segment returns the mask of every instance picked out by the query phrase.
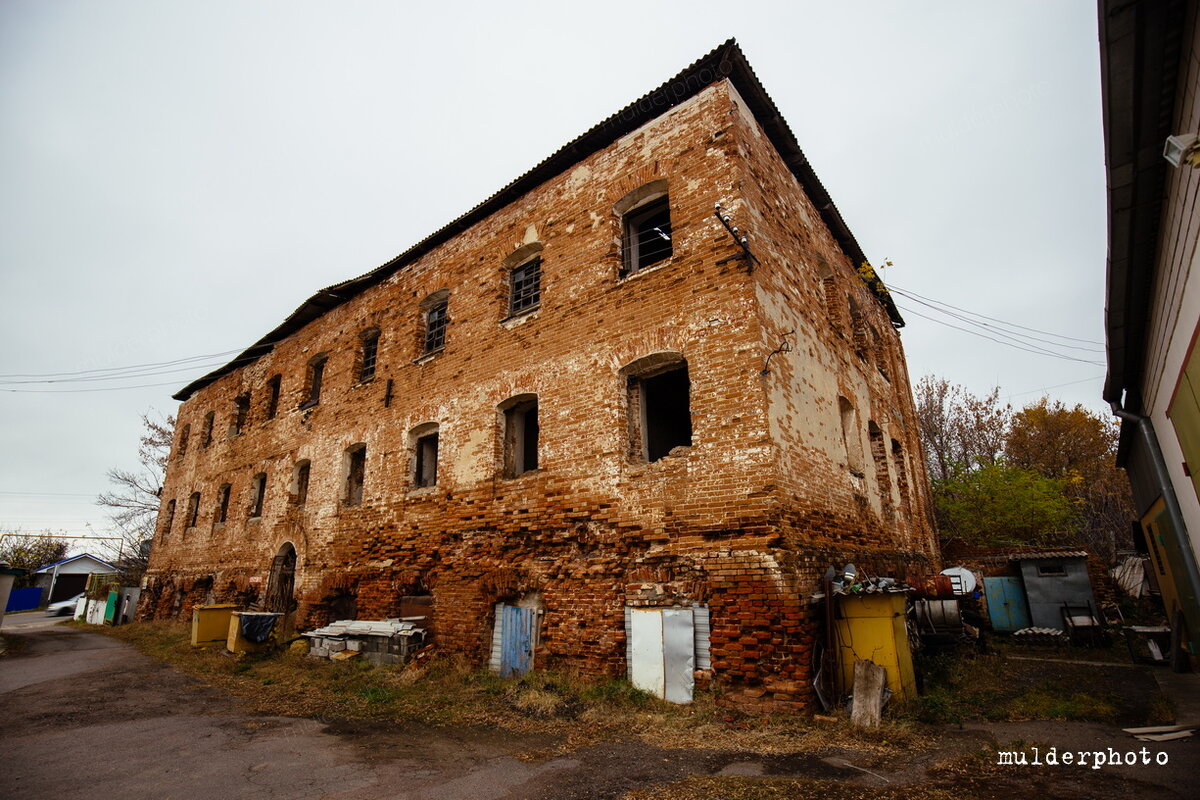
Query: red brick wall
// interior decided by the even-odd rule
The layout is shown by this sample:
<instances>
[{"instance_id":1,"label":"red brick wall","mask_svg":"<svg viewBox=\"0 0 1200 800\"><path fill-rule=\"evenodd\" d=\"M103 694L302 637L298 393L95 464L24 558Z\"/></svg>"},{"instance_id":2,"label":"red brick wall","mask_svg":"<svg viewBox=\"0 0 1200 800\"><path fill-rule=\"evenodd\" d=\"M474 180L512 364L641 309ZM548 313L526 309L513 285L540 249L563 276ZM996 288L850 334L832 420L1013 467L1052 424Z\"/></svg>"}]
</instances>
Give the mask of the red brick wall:
<instances>
[{"instance_id":1,"label":"red brick wall","mask_svg":"<svg viewBox=\"0 0 1200 800\"><path fill-rule=\"evenodd\" d=\"M175 592L211 574L218 600L265 585L272 558L285 542L295 543L301 628L326 620L325 600L339 590L355 594L360 619L397 614L403 594L433 594L440 650L486 659L493 603L538 591L544 606L538 661L612 676L625 672L624 605L710 604L713 656L715 679L737 684L805 680L811 636L807 598L830 559L908 563L933 553L909 390L898 339L835 246L801 190L746 120L727 83L719 83L601 151L277 344L273 351L196 392L179 410L179 424L199 431L209 410L218 418L213 443L203 448L194 434L187 453L170 461L163 497L183 509L192 490L203 493L198 525L185 531L180 510L173 529L156 537L149 573L153 614L172 614ZM651 464L629 458L625 365L659 351L685 356L691 383L692 447ZM856 487L845 469L837 411L837 391L853 396L869 417L905 444L912 501L881 517L879 488ZM660 177L669 181L673 257L621 280L620 223L612 205L633 189ZM850 332L830 330L797 242L820 248L837 267L836 286L855 298L879 333L892 377L888 384L846 348ZM539 469L511 480L501 477L498 403L525 392L539 396ZM542 243L542 306L524 318L507 321L505 256L534 241ZM429 421L439 424L438 485L412 489L409 431ZM719 200L745 218L762 264L752 272L741 262L715 263L737 251L711 212ZM422 358L420 302L442 288L450 291L446 347ZM344 451L357 442L367 447L363 504L343 505ZM359 334L371 326L381 330L376 377L356 384ZM320 405L302 411L308 361L328 351ZM311 460L310 486L304 507L289 503L293 464ZM240 436L226 436L235 396L252 392L250 423ZM797 328L800 346L760 370L786 325ZM268 475L262 519L247 519L253 475ZM266 421L267 380L283 375L278 415ZM218 486L233 486L228 522L214 526ZM779 214L766 198L792 205Z\"/></svg>"}]
</instances>

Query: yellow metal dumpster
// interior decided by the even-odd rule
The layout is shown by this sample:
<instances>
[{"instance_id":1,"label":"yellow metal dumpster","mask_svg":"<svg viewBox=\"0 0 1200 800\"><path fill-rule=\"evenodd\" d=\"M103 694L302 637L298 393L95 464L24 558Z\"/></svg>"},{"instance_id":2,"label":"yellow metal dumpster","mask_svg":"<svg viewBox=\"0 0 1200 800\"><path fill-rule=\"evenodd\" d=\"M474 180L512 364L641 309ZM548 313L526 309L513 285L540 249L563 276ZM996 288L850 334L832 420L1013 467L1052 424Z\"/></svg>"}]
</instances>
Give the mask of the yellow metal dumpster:
<instances>
[{"instance_id":1,"label":"yellow metal dumpster","mask_svg":"<svg viewBox=\"0 0 1200 800\"><path fill-rule=\"evenodd\" d=\"M191 646L210 646L225 645L227 640L231 613L239 607L234 604L218 604L194 607L191 634Z\"/></svg>"},{"instance_id":2,"label":"yellow metal dumpster","mask_svg":"<svg viewBox=\"0 0 1200 800\"><path fill-rule=\"evenodd\" d=\"M849 694L852 690L855 661L860 660L871 661L887 671L887 685L896 700L905 700L917 697L915 674L908 640L905 611L906 595L902 593L876 593L870 594L836 596L835 627L840 680L842 691Z\"/></svg>"}]
</instances>

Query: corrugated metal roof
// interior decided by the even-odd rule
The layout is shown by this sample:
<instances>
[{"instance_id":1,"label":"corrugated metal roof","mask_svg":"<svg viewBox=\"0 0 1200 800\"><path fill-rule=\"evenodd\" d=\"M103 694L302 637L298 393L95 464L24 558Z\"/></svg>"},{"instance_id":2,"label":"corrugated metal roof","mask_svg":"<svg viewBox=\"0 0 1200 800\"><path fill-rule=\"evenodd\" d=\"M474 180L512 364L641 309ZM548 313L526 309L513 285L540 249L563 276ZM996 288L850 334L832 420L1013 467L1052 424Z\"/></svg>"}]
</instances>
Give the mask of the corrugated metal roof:
<instances>
[{"instance_id":1,"label":"corrugated metal roof","mask_svg":"<svg viewBox=\"0 0 1200 800\"><path fill-rule=\"evenodd\" d=\"M1081 550L1039 550L1041 551L1021 552L1013 553L1008 556L1008 560L1029 560L1050 559L1073 558L1086 558L1088 555L1087 551Z\"/></svg>"},{"instance_id":2,"label":"corrugated metal roof","mask_svg":"<svg viewBox=\"0 0 1200 800\"><path fill-rule=\"evenodd\" d=\"M798 144L796 138L753 71L735 40L731 38L666 82L585 132L475 207L399 255L366 274L325 288L310 297L276 328L224 366L197 379L174 395L174 399L185 400L204 386L270 352L277 343L334 308L383 281L407 265L596 152L723 79L730 79L843 249L856 266L868 261ZM904 322L886 289L876 290L868 284L896 327L902 327Z\"/></svg>"}]
</instances>

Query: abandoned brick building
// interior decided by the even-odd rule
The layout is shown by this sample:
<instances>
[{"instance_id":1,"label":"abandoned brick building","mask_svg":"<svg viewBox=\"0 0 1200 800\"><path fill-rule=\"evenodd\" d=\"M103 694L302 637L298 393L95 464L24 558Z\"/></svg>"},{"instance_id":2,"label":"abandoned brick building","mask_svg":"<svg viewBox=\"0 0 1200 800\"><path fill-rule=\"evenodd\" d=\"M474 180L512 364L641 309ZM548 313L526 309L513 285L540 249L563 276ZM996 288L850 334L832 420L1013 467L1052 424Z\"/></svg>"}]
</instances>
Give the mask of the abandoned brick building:
<instances>
[{"instance_id":1,"label":"abandoned brick building","mask_svg":"<svg viewBox=\"0 0 1200 800\"><path fill-rule=\"evenodd\" d=\"M186 615L196 603L233 601L293 611L300 631L339 617L384 618L428 604L437 649L509 672L547 664L614 676L650 663L649 687L675 700L690 697L693 674L784 708L805 705L817 615L808 602L828 564L852 561L868 571L900 577L935 567L937 545L896 309L738 46L731 40L569 144L452 223L370 273L320 291L243 355L184 388L146 585L143 616Z\"/></svg>"}]
</instances>

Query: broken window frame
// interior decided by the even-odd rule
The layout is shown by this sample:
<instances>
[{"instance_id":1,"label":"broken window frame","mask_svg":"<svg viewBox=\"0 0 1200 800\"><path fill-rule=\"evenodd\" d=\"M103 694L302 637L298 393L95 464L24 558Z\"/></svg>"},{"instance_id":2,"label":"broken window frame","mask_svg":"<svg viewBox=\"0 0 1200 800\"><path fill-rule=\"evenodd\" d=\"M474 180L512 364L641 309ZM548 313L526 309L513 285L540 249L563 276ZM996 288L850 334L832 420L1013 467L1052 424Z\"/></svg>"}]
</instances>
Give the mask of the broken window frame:
<instances>
[{"instance_id":1,"label":"broken window frame","mask_svg":"<svg viewBox=\"0 0 1200 800\"><path fill-rule=\"evenodd\" d=\"M429 307L423 314L424 322L424 339L423 354L428 355L440 351L445 348L446 330L448 322L448 299L442 299Z\"/></svg>"},{"instance_id":2,"label":"broken window frame","mask_svg":"<svg viewBox=\"0 0 1200 800\"><path fill-rule=\"evenodd\" d=\"M501 463L501 473L504 478L512 479L539 469L540 430L538 398L536 394L525 394L510 398L499 407L502 434Z\"/></svg>"},{"instance_id":3,"label":"broken window frame","mask_svg":"<svg viewBox=\"0 0 1200 800\"><path fill-rule=\"evenodd\" d=\"M628 442L628 459L635 463L653 463L669 456L676 448L693 446L695 433L692 418L691 383L687 360L680 353L664 352L650 355L631 363L621 370L626 379ZM673 411L676 415L672 423L661 419L658 415L670 415ZM669 397L672 392L683 392L683 397ZM667 380L672 380L683 386L671 387ZM685 408L686 414L677 414Z\"/></svg>"},{"instance_id":4,"label":"broken window frame","mask_svg":"<svg viewBox=\"0 0 1200 800\"><path fill-rule=\"evenodd\" d=\"M509 285L510 289L509 306L509 317L514 317L533 312L540 307L542 258L540 254L524 261L511 269L509 273Z\"/></svg>"},{"instance_id":5,"label":"broken window frame","mask_svg":"<svg viewBox=\"0 0 1200 800\"><path fill-rule=\"evenodd\" d=\"M320 403L324 372L328 358L328 354L322 353L315 356L308 362L306 380L306 398L298 408L302 410L314 407Z\"/></svg>"},{"instance_id":6,"label":"broken window frame","mask_svg":"<svg viewBox=\"0 0 1200 800\"><path fill-rule=\"evenodd\" d=\"M345 479L343 491L343 504L347 506L358 506L363 504L365 493L365 478L367 449L365 444L359 443L347 448L345 452Z\"/></svg>"},{"instance_id":7,"label":"broken window frame","mask_svg":"<svg viewBox=\"0 0 1200 800\"><path fill-rule=\"evenodd\" d=\"M379 328L371 328L360 333L360 356L358 378L358 383L365 383L371 381L375 377L378 361L378 353L381 334Z\"/></svg>"},{"instance_id":8,"label":"broken window frame","mask_svg":"<svg viewBox=\"0 0 1200 800\"><path fill-rule=\"evenodd\" d=\"M439 451L439 426L435 423L428 423L414 428L410 435L413 456L412 483L414 488L426 488L436 486L437 482Z\"/></svg>"}]
</instances>

